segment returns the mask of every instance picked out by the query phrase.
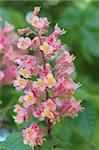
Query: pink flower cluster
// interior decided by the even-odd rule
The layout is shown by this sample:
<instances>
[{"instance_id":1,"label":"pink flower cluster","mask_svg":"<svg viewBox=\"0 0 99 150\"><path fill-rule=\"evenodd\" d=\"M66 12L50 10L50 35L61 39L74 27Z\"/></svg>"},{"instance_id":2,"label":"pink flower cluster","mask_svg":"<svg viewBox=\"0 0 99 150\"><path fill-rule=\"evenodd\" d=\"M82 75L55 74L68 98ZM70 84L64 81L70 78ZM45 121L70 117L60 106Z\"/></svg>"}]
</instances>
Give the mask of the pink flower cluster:
<instances>
[{"instance_id":1,"label":"pink flower cluster","mask_svg":"<svg viewBox=\"0 0 99 150\"><path fill-rule=\"evenodd\" d=\"M34 147L35 146L41 146L43 142L45 139L43 137L43 133L39 126L33 122L30 126L22 131L22 135L25 137L23 142L25 143L23 144L27 144L30 145L33 149Z\"/></svg>"},{"instance_id":2,"label":"pink flower cluster","mask_svg":"<svg viewBox=\"0 0 99 150\"><path fill-rule=\"evenodd\" d=\"M17 47L21 49L26 50L34 51L35 55L24 55L20 58L16 59L16 63L18 64L18 74L17 79L13 81L14 87L18 90L24 90L24 95L20 97L18 101L22 104L20 105L16 105L14 111L18 115L14 116L15 123L20 124L32 117L32 116L36 118L40 121L46 120L47 128L47 133L50 134L51 132L51 126L61 119L68 116L73 118L77 116L79 111L82 111L82 107L80 106L80 102L76 101L73 95L74 91L80 86L72 80L71 75L72 71L74 70L73 57L69 52L65 50L61 56L56 59L54 67L51 66L50 61L57 52L61 50L62 45L60 39L59 41L59 36L63 34L63 30L60 29L56 23L54 30L50 35L45 35L49 27L49 23L47 18L39 18L38 15L40 9L39 7L35 7L33 14L29 21L32 27L32 28L26 28L20 30L19 32L21 35L26 33L26 37L20 37L18 40ZM24 143L33 147L37 145L40 146L44 140L44 131L37 125L33 122L31 125L22 131L22 134L24 138ZM32 29L33 27L36 35L31 40L27 35L32 34Z\"/></svg>"},{"instance_id":3,"label":"pink flower cluster","mask_svg":"<svg viewBox=\"0 0 99 150\"><path fill-rule=\"evenodd\" d=\"M13 81L12 80L16 78L17 70L16 64L14 62L15 59L20 56L24 54L24 51L21 50L16 47L16 43L17 43L18 36L14 31L14 27L10 24L7 22L5 22L5 24L3 28L0 28L0 53L2 57L0 57L0 83L1 85L5 84L9 84ZM0 23L2 23L2 19L1 21Z\"/></svg>"}]
</instances>

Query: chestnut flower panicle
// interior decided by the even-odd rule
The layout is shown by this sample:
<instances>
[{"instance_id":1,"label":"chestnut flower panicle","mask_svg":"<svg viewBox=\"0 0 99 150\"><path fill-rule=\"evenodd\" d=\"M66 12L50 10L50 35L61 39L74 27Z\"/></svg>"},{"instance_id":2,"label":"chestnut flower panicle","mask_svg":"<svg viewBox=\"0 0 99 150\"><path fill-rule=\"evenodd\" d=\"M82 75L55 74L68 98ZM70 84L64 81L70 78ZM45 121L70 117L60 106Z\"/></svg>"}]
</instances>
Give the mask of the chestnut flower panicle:
<instances>
[{"instance_id":1,"label":"chestnut flower panicle","mask_svg":"<svg viewBox=\"0 0 99 150\"><path fill-rule=\"evenodd\" d=\"M63 34L63 30L59 29L58 24L55 25L54 30L50 35L45 35L49 27L49 23L47 18L39 18L38 14L40 10L40 7L35 7L32 16L27 20L31 24L32 28L20 29L20 35L26 34L26 37L20 37L16 46L21 49L29 50L33 51L34 49L35 56L31 55L25 55L15 60L18 65L18 72L16 80L13 81L14 87L18 90L24 90L24 95L19 97L19 101L22 105L16 105L14 111L16 112L16 116L14 116L15 121L17 124L21 124L25 121L32 117L36 118L40 121L46 120L47 128L46 130L42 129L40 126L33 122L31 125L22 131L22 135L24 139L24 143L34 148L36 146L41 146L44 140L44 136L46 133L51 134L51 126L62 118L67 117L72 117L72 118L77 116L79 111L82 111L82 107L80 106L80 102L76 101L73 95L75 91L79 86L79 84L75 83L71 77L71 74L74 70L74 66L73 62L74 58L69 52L65 50L63 54L55 60L55 65L52 67L49 60L58 52L56 51L61 51L62 44L60 39L59 41L59 36ZM34 28L36 36L31 39L27 36Z\"/></svg>"},{"instance_id":2,"label":"chestnut flower panicle","mask_svg":"<svg viewBox=\"0 0 99 150\"><path fill-rule=\"evenodd\" d=\"M27 52L23 50L20 50L21 46L19 49L16 45L18 39L18 35L14 32L14 26L9 23L6 21L3 28L0 28L0 55L1 53L0 62L0 84L1 86L5 84L11 84L14 79L16 78L17 74L17 67L15 63L14 62L15 59L21 56ZM1 20L0 22L1 24L3 20Z\"/></svg>"}]
</instances>

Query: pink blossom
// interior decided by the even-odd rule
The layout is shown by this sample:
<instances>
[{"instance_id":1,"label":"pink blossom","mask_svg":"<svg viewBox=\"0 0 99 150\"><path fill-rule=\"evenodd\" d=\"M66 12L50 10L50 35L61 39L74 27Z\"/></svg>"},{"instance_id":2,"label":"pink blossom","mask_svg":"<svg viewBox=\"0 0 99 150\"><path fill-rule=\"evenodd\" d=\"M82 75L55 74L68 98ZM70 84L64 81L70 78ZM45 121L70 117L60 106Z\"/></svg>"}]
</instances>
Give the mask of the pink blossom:
<instances>
[{"instance_id":1,"label":"pink blossom","mask_svg":"<svg viewBox=\"0 0 99 150\"><path fill-rule=\"evenodd\" d=\"M5 76L1 79L3 80L0 80L0 82L2 85L6 84L10 84L12 81L13 80L16 78L17 71L16 70L16 66L15 65L11 65L9 66L3 71L4 75Z\"/></svg>"},{"instance_id":2,"label":"pink blossom","mask_svg":"<svg viewBox=\"0 0 99 150\"><path fill-rule=\"evenodd\" d=\"M28 92L26 92L28 93L24 96L19 97L19 102L21 102L25 108L29 108L28 107L35 104L36 102L36 100L32 92L30 91Z\"/></svg>"},{"instance_id":3,"label":"pink blossom","mask_svg":"<svg viewBox=\"0 0 99 150\"><path fill-rule=\"evenodd\" d=\"M13 48L9 50L5 53L5 54L3 58L3 62L7 62L7 64L9 60L10 61L14 60L14 53ZM6 61L6 59L7 59L7 60Z\"/></svg>"},{"instance_id":4,"label":"pink blossom","mask_svg":"<svg viewBox=\"0 0 99 150\"><path fill-rule=\"evenodd\" d=\"M48 44L53 46L55 44L56 40L56 36L53 34L51 34L46 40Z\"/></svg>"},{"instance_id":5,"label":"pink blossom","mask_svg":"<svg viewBox=\"0 0 99 150\"><path fill-rule=\"evenodd\" d=\"M36 28L39 28L40 22L39 17L35 16L34 15L31 21L32 26Z\"/></svg>"},{"instance_id":6,"label":"pink blossom","mask_svg":"<svg viewBox=\"0 0 99 150\"><path fill-rule=\"evenodd\" d=\"M29 118L28 110L24 108L19 105L15 105L14 112L18 113L17 114L16 116L13 116L13 118L17 124L21 124L22 123Z\"/></svg>"},{"instance_id":7,"label":"pink blossom","mask_svg":"<svg viewBox=\"0 0 99 150\"><path fill-rule=\"evenodd\" d=\"M31 23L33 27L37 30L39 30L42 29L40 30L47 29L49 27L49 23L46 17L44 18L40 18L37 16L33 16L32 20L31 18Z\"/></svg>"},{"instance_id":8,"label":"pink blossom","mask_svg":"<svg viewBox=\"0 0 99 150\"><path fill-rule=\"evenodd\" d=\"M0 80L2 80L3 79L5 75L4 75L3 71L0 70Z\"/></svg>"},{"instance_id":9,"label":"pink blossom","mask_svg":"<svg viewBox=\"0 0 99 150\"><path fill-rule=\"evenodd\" d=\"M35 7L34 9L33 16L38 16L39 10L40 12L40 7Z\"/></svg>"},{"instance_id":10,"label":"pink blossom","mask_svg":"<svg viewBox=\"0 0 99 150\"><path fill-rule=\"evenodd\" d=\"M16 105L14 110L17 114L13 117L18 124L22 123L32 117L32 116L36 118L40 121L46 121L46 129L42 129L37 124L33 123L28 127L22 131L23 139L24 144L31 146L33 150L37 146L41 146L44 140L43 136L47 133L50 135L51 133L51 126L65 117L76 117L79 111L83 111L80 105L80 102L76 101L73 95L74 91L80 86L74 82L71 76L72 71L74 71L73 57L66 49L61 55L61 49L62 45L61 40L57 37L63 34L63 30L60 29L56 23L54 28L54 32L49 35L45 34L48 29L49 25L48 19L46 17L42 18L38 16L40 9L39 7L35 7L31 17L30 16L29 22L32 26L35 31L35 37L34 34L29 45L25 38L21 38L21 42L20 39L17 43L21 45L24 40L26 41L27 51L32 50L34 55L29 55L30 53L17 58L15 61L18 65L17 70L18 71L16 80L12 82L14 83L15 90L23 90L24 94L20 96L18 100L21 105ZM55 54L57 54L57 51L60 51L61 56L58 57L52 65L52 62ZM21 29L19 33L26 33L28 29ZM24 50L24 44L23 47ZM28 28L31 29L33 28Z\"/></svg>"},{"instance_id":11,"label":"pink blossom","mask_svg":"<svg viewBox=\"0 0 99 150\"><path fill-rule=\"evenodd\" d=\"M78 84L74 83L72 79L68 79L67 77L67 79L63 77L61 77L63 78L58 80L58 84L56 85L55 94L56 95L60 96L58 95L64 95L65 94L69 95L73 94L73 92L80 86Z\"/></svg>"},{"instance_id":12,"label":"pink blossom","mask_svg":"<svg viewBox=\"0 0 99 150\"><path fill-rule=\"evenodd\" d=\"M54 49L52 46L51 46L46 42L44 42L43 45L40 46L40 48L44 53L46 55L52 54Z\"/></svg>"},{"instance_id":13,"label":"pink blossom","mask_svg":"<svg viewBox=\"0 0 99 150\"><path fill-rule=\"evenodd\" d=\"M35 67L36 63L36 58L37 57L28 55L24 57L23 62L23 67L27 69L31 69Z\"/></svg>"},{"instance_id":14,"label":"pink blossom","mask_svg":"<svg viewBox=\"0 0 99 150\"><path fill-rule=\"evenodd\" d=\"M36 57L35 56L27 55L22 55L24 56L19 59L16 59L15 62L19 65L19 69L21 67L25 69L27 69L27 71L32 70L30 69L35 68L36 62Z\"/></svg>"},{"instance_id":15,"label":"pink blossom","mask_svg":"<svg viewBox=\"0 0 99 150\"><path fill-rule=\"evenodd\" d=\"M64 76L70 76L73 71L74 71L74 67L73 66L69 67L71 66L67 66L66 68L62 67L59 68L61 69L57 71L56 75L59 79L60 78Z\"/></svg>"},{"instance_id":16,"label":"pink blossom","mask_svg":"<svg viewBox=\"0 0 99 150\"><path fill-rule=\"evenodd\" d=\"M57 108L63 107L62 106L62 101L57 98L54 99L56 100L54 100Z\"/></svg>"},{"instance_id":17,"label":"pink blossom","mask_svg":"<svg viewBox=\"0 0 99 150\"><path fill-rule=\"evenodd\" d=\"M77 116L79 111L82 111L82 109L80 105L80 102L75 100L73 97L68 101L64 100L63 102L63 106L61 108L61 113L62 111L63 115L73 117Z\"/></svg>"},{"instance_id":18,"label":"pink blossom","mask_svg":"<svg viewBox=\"0 0 99 150\"><path fill-rule=\"evenodd\" d=\"M18 40L17 47L21 49L28 49L30 47L31 43L31 39L27 37L26 38L20 37Z\"/></svg>"},{"instance_id":19,"label":"pink blossom","mask_svg":"<svg viewBox=\"0 0 99 150\"><path fill-rule=\"evenodd\" d=\"M61 41L56 39L58 38L53 34L52 33L49 37L48 36L46 40L49 45L53 46L54 52L59 50L61 47Z\"/></svg>"},{"instance_id":20,"label":"pink blossom","mask_svg":"<svg viewBox=\"0 0 99 150\"><path fill-rule=\"evenodd\" d=\"M10 24L7 22L5 22L5 24L3 28L0 28L0 50L2 54L0 68L0 70L2 70L4 74L4 76L0 82L1 85L7 84L11 84L12 82L12 80L14 80L17 74L17 68L15 62L14 64L14 60L18 57L19 57L25 53L22 49L20 53L20 51L16 46L16 41L17 43L18 36L14 31L14 26Z\"/></svg>"},{"instance_id":21,"label":"pink blossom","mask_svg":"<svg viewBox=\"0 0 99 150\"><path fill-rule=\"evenodd\" d=\"M48 109L53 112L54 111L56 110L56 106L55 102L51 99L50 98L45 102L44 103L44 107Z\"/></svg>"},{"instance_id":22,"label":"pink blossom","mask_svg":"<svg viewBox=\"0 0 99 150\"><path fill-rule=\"evenodd\" d=\"M48 74L45 79L45 83L47 87L51 88L55 86L56 81L52 74Z\"/></svg>"},{"instance_id":23,"label":"pink blossom","mask_svg":"<svg viewBox=\"0 0 99 150\"><path fill-rule=\"evenodd\" d=\"M52 114L54 115L50 120L50 121L52 124L56 124L56 122L60 121L60 119L61 117L59 112L56 111Z\"/></svg>"},{"instance_id":24,"label":"pink blossom","mask_svg":"<svg viewBox=\"0 0 99 150\"><path fill-rule=\"evenodd\" d=\"M27 80L24 79L20 77L17 77L17 79L13 81L13 86L17 89L15 90L20 90L25 89L25 88L27 84Z\"/></svg>"},{"instance_id":25,"label":"pink blossom","mask_svg":"<svg viewBox=\"0 0 99 150\"><path fill-rule=\"evenodd\" d=\"M0 43L0 52L3 48L3 45L4 44Z\"/></svg>"},{"instance_id":26,"label":"pink blossom","mask_svg":"<svg viewBox=\"0 0 99 150\"><path fill-rule=\"evenodd\" d=\"M6 21L5 24L5 26L3 30L5 32L12 32L10 31L14 30L14 26L10 24Z\"/></svg>"},{"instance_id":27,"label":"pink blossom","mask_svg":"<svg viewBox=\"0 0 99 150\"><path fill-rule=\"evenodd\" d=\"M18 33L21 34L19 35L26 34L27 36L32 33L32 31L30 27L25 27L27 28L18 29Z\"/></svg>"},{"instance_id":28,"label":"pink blossom","mask_svg":"<svg viewBox=\"0 0 99 150\"><path fill-rule=\"evenodd\" d=\"M40 41L38 37L34 37L34 39L33 39L31 44L31 48L37 49L40 45Z\"/></svg>"},{"instance_id":29,"label":"pink blossom","mask_svg":"<svg viewBox=\"0 0 99 150\"><path fill-rule=\"evenodd\" d=\"M42 145L42 144L44 140L42 131L40 127L34 123L33 122L30 126L25 129L22 130L22 135L24 138L24 144L31 146L33 149L34 147L34 146L38 145L38 146Z\"/></svg>"},{"instance_id":30,"label":"pink blossom","mask_svg":"<svg viewBox=\"0 0 99 150\"><path fill-rule=\"evenodd\" d=\"M15 105L15 107L13 111L17 113L18 113L21 117L24 113L23 109L24 110L20 105Z\"/></svg>"},{"instance_id":31,"label":"pink blossom","mask_svg":"<svg viewBox=\"0 0 99 150\"><path fill-rule=\"evenodd\" d=\"M23 61L20 59L16 59L15 61L20 67L23 66Z\"/></svg>"},{"instance_id":32,"label":"pink blossom","mask_svg":"<svg viewBox=\"0 0 99 150\"><path fill-rule=\"evenodd\" d=\"M61 41L59 40L57 40L54 46L54 51L57 51L61 49Z\"/></svg>"},{"instance_id":33,"label":"pink blossom","mask_svg":"<svg viewBox=\"0 0 99 150\"><path fill-rule=\"evenodd\" d=\"M40 108L38 110L33 112L33 115L37 118L38 118L39 121L43 121L45 119L45 115L43 110L44 109Z\"/></svg>"},{"instance_id":34,"label":"pink blossom","mask_svg":"<svg viewBox=\"0 0 99 150\"><path fill-rule=\"evenodd\" d=\"M33 82L33 87L39 89L40 91L44 91L46 87L46 86L43 79L38 79L37 81Z\"/></svg>"},{"instance_id":35,"label":"pink blossom","mask_svg":"<svg viewBox=\"0 0 99 150\"><path fill-rule=\"evenodd\" d=\"M51 74L51 69L52 69L50 64L48 63L45 64L45 70L42 65L41 67L40 65L39 69L39 73L41 78L46 78L47 74Z\"/></svg>"},{"instance_id":36,"label":"pink blossom","mask_svg":"<svg viewBox=\"0 0 99 150\"><path fill-rule=\"evenodd\" d=\"M59 69L56 74L58 78L62 77L63 76L68 76L72 73L74 69L73 60L74 59L72 55L69 54L69 52L65 51L63 55L57 59L56 64L57 62L56 68Z\"/></svg>"},{"instance_id":37,"label":"pink blossom","mask_svg":"<svg viewBox=\"0 0 99 150\"><path fill-rule=\"evenodd\" d=\"M25 78L30 78L31 76L31 71L23 68L20 68L18 74L21 75Z\"/></svg>"},{"instance_id":38,"label":"pink blossom","mask_svg":"<svg viewBox=\"0 0 99 150\"><path fill-rule=\"evenodd\" d=\"M56 24L54 28L54 33L52 33L56 36L62 35L62 31L58 26L58 24Z\"/></svg>"},{"instance_id":39,"label":"pink blossom","mask_svg":"<svg viewBox=\"0 0 99 150\"><path fill-rule=\"evenodd\" d=\"M28 19L30 24L32 24L32 25L37 32L38 30L41 34L42 30L44 32L46 32L47 28L48 30L49 24L49 23L46 17L42 18L40 18L39 19L38 14L40 10L40 7L35 7L34 9L33 16Z\"/></svg>"},{"instance_id":40,"label":"pink blossom","mask_svg":"<svg viewBox=\"0 0 99 150\"><path fill-rule=\"evenodd\" d=\"M23 116L21 116L15 115L17 116L13 116L14 121L18 124L22 124L24 121L24 120Z\"/></svg>"},{"instance_id":41,"label":"pink blossom","mask_svg":"<svg viewBox=\"0 0 99 150\"><path fill-rule=\"evenodd\" d=\"M49 27L49 23L47 18L45 16L44 18L40 18L39 28L43 30L44 28L45 30Z\"/></svg>"},{"instance_id":42,"label":"pink blossom","mask_svg":"<svg viewBox=\"0 0 99 150\"><path fill-rule=\"evenodd\" d=\"M74 62L72 62L74 58L72 57L74 56L70 55L70 53L66 51L65 51L61 57L57 60L57 64L58 66L62 65L65 66L67 64L72 64Z\"/></svg>"},{"instance_id":43,"label":"pink blossom","mask_svg":"<svg viewBox=\"0 0 99 150\"><path fill-rule=\"evenodd\" d=\"M46 118L53 119L54 117L54 113L47 108L44 108L44 114Z\"/></svg>"}]
</instances>

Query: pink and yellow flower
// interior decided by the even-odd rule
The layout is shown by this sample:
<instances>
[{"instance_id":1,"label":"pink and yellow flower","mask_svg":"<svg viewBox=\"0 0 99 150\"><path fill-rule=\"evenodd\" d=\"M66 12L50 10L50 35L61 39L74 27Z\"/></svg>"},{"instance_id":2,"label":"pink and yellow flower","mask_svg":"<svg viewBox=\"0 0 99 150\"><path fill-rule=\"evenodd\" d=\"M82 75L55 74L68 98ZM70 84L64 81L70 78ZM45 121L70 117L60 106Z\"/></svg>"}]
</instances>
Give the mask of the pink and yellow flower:
<instances>
[{"instance_id":1,"label":"pink and yellow flower","mask_svg":"<svg viewBox=\"0 0 99 150\"><path fill-rule=\"evenodd\" d=\"M40 45L40 41L38 37L34 37L34 38L31 43L31 48L37 49L37 47L38 49Z\"/></svg>"},{"instance_id":2,"label":"pink and yellow flower","mask_svg":"<svg viewBox=\"0 0 99 150\"><path fill-rule=\"evenodd\" d=\"M22 116L16 115L17 116L13 116L14 121L18 124L18 125L23 123L24 122L24 118Z\"/></svg>"},{"instance_id":3,"label":"pink and yellow flower","mask_svg":"<svg viewBox=\"0 0 99 150\"><path fill-rule=\"evenodd\" d=\"M45 103L44 101L44 107L49 109L49 110L53 112L54 111L56 110L56 105L54 101L53 103L53 100L49 98Z\"/></svg>"},{"instance_id":4,"label":"pink and yellow flower","mask_svg":"<svg viewBox=\"0 0 99 150\"><path fill-rule=\"evenodd\" d=\"M56 82L56 81L52 74L47 74L46 78L45 79L45 83L48 88L51 88L55 86Z\"/></svg>"},{"instance_id":5,"label":"pink and yellow flower","mask_svg":"<svg viewBox=\"0 0 99 150\"><path fill-rule=\"evenodd\" d=\"M44 137L43 133L47 132L49 135L51 132L51 125L55 123L61 119L61 118L68 117L76 117L79 111L83 111L80 105L80 102L77 102L73 96L74 91L79 87L79 84L77 84L72 80L71 75L70 77L72 71L74 70L73 57L70 53L65 50L65 52L56 60L55 61L54 65L51 63L49 59L56 54L58 50L61 50L61 46L62 46L61 40L58 39L59 36L63 34L63 30L60 29L57 24L55 25L54 30L50 35L46 35L45 33L49 27L49 23L46 17L42 18L39 18L38 15L40 9L39 7L35 7L34 11L30 17L28 18L28 22L31 24L35 31L35 35L32 40L25 38L20 38L18 42L19 48L23 49L36 50L35 52L34 50L34 56L28 55L23 55L23 57L18 58L16 61L18 65L18 74L17 78L14 82L14 86L15 86L17 90L24 90L24 95L18 98L21 105L16 105L14 110L17 114L16 117L14 116L15 121L19 124L33 116L34 117L41 121L45 120L47 127L45 131L45 129L41 130L40 126L39 126L34 123L33 123L28 127L22 131L22 133L24 140L24 144L31 146L33 150L35 146L41 146L44 140L43 135ZM20 30L20 34L26 33L27 35L31 31L32 34L32 28L27 28L22 30ZM1 45L2 43L3 39L2 41L1 39Z\"/></svg>"},{"instance_id":6,"label":"pink and yellow flower","mask_svg":"<svg viewBox=\"0 0 99 150\"><path fill-rule=\"evenodd\" d=\"M53 47L51 46L46 42L44 42L43 45L40 46L40 49L45 53L43 54L49 55L47 54L52 54L53 52Z\"/></svg>"},{"instance_id":7,"label":"pink and yellow flower","mask_svg":"<svg viewBox=\"0 0 99 150\"><path fill-rule=\"evenodd\" d=\"M33 82L33 87L34 87L40 90L40 91L44 91L46 86L42 78L41 80L40 77L38 80Z\"/></svg>"},{"instance_id":8,"label":"pink and yellow flower","mask_svg":"<svg viewBox=\"0 0 99 150\"><path fill-rule=\"evenodd\" d=\"M61 111L62 115L66 116L75 117L78 115L78 112L83 110L83 108L81 108L80 103L80 102L75 100L73 96L69 101L65 100L63 102L63 106L62 104Z\"/></svg>"},{"instance_id":9,"label":"pink and yellow flower","mask_svg":"<svg viewBox=\"0 0 99 150\"><path fill-rule=\"evenodd\" d=\"M25 78L30 78L31 76L31 71L23 68L20 68L18 74L19 72L19 75L23 76Z\"/></svg>"},{"instance_id":10,"label":"pink and yellow flower","mask_svg":"<svg viewBox=\"0 0 99 150\"><path fill-rule=\"evenodd\" d=\"M44 140L41 128L37 125L34 123L31 124L31 125L22 131L22 134L24 138L24 144L28 145L32 147L33 150L34 146L38 145L38 146L42 145L42 144Z\"/></svg>"},{"instance_id":11,"label":"pink and yellow flower","mask_svg":"<svg viewBox=\"0 0 99 150\"><path fill-rule=\"evenodd\" d=\"M28 107L35 104L36 102L36 100L32 92L31 91L27 92L28 93L24 96L22 96L19 98L19 102L21 102L25 108L29 108Z\"/></svg>"},{"instance_id":12,"label":"pink and yellow flower","mask_svg":"<svg viewBox=\"0 0 99 150\"><path fill-rule=\"evenodd\" d=\"M5 24L5 26L3 30L5 32L10 32L14 30L14 26L10 24L6 21Z\"/></svg>"},{"instance_id":13,"label":"pink and yellow flower","mask_svg":"<svg viewBox=\"0 0 99 150\"><path fill-rule=\"evenodd\" d=\"M40 27L39 26L39 24L40 20L39 17L35 16L34 15L31 21L32 26L36 28Z\"/></svg>"},{"instance_id":14,"label":"pink and yellow flower","mask_svg":"<svg viewBox=\"0 0 99 150\"><path fill-rule=\"evenodd\" d=\"M17 77L17 79L13 81L13 84L16 89L17 90L21 90L25 88L27 84L28 81L23 78L19 77Z\"/></svg>"},{"instance_id":15,"label":"pink and yellow flower","mask_svg":"<svg viewBox=\"0 0 99 150\"><path fill-rule=\"evenodd\" d=\"M45 117L50 119L54 118L54 116L53 112L51 112L48 108L44 108L44 113Z\"/></svg>"},{"instance_id":16,"label":"pink and yellow flower","mask_svg":"<svg viewBox=\"0 0 99 150\"><path fill-rule=\"evenodd\" d=\"M24 108L19 105L15 105L14 112L18 113L17 114L16 116L13 116L13 118L17 124L21 124L22 123L26 120L27 120L28 116L28 111Z\"/></svg>"},{"instance_id":17,"label":"pink and yellow flower","mask_svg":"<svg viewBox=\"0 0 99 150\"><path fill-rule=\"evenodd\" d=\"M39 121L43 121L45 118L44 110L42 108L38 108L38 110L34 111L33 114L34 117L38 118Z\"/></svg>"},{"instance_id":18,"label":"pink and yellow flower","mask_svg":"<svg viewBox=\"0 0 99 150\"><path fill-rule=\"evenodd\" d=\"M54 28L54 33L52 33L56 36L62 35L63 31L58 27L58 24L56 24Z\"/></svg>"},{"instance_id":19,"label":"pink and yellow flower","mask_svg":"<svg viewBox=\"0 0 99 150\"><path fill-rule=\"evenodd\" d=\"M24 50L24 49L28 49L30 47L31 43L31 39L27 37L26 38L20 37L18 40L17 47Z\"/></svg>"}]
</instances>

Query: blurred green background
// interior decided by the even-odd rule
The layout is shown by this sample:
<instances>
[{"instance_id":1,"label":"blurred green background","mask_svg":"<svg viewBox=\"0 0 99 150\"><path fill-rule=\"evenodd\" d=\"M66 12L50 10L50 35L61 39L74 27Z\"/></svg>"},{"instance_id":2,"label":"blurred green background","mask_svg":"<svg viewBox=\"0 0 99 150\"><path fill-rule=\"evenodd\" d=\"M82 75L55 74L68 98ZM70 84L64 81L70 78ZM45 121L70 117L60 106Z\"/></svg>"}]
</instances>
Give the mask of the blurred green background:
<instances>
[{"instance_id":1,"label":"blurred green background","mask_svg":"<svg viewBox=\"0 0 99 150\"><path fill-rule=\"evenodd\" d=\"M76 70L74 74L73 73L73 78L81 83L81 88L74 94L77 99L83 100L82 104L85 108L85 111L83 113L79 113L79 117L75 118L73 120L69 118L59 123L53 127L53 136L56 136L55 140L49 140L43 145L42 149L45 150L99 150L99 1L89 0L77 0L69 1L55 0L37 1L39 0L33 1L7 1L3 0L5 1L0 1L0 16L6 20L14 24L16 33L18 28L23 28L21 27L27 26L25 19L26 14L31 11L33 11L34 6L41 6L41 10L40 15L48 17L51 22L52 28L57 22L60 27L65 29L67 31L65 35L61 36L61 39L64 44L66 44L70 52L76 56L75 64ZM0 111L0 128L1 126L0 132L6 128L8 132L13 131L13 133L9 139L1 144L0 148L6 150L29 150L29 148L25 147L21 144L21 140L15 140L20 136L15 133L17 128L20 132L21 127L17 127L13 121L12 116L13 112L10 106L16 103L20 93L16 93L12 86L7 86L1 87L0 92L0 97L3 101ZM13 143L11 147L11 142ZM16 145L20 147L16 147ZM53 30L53 28L50 29Z\"/></svg>"}]
</instances>

